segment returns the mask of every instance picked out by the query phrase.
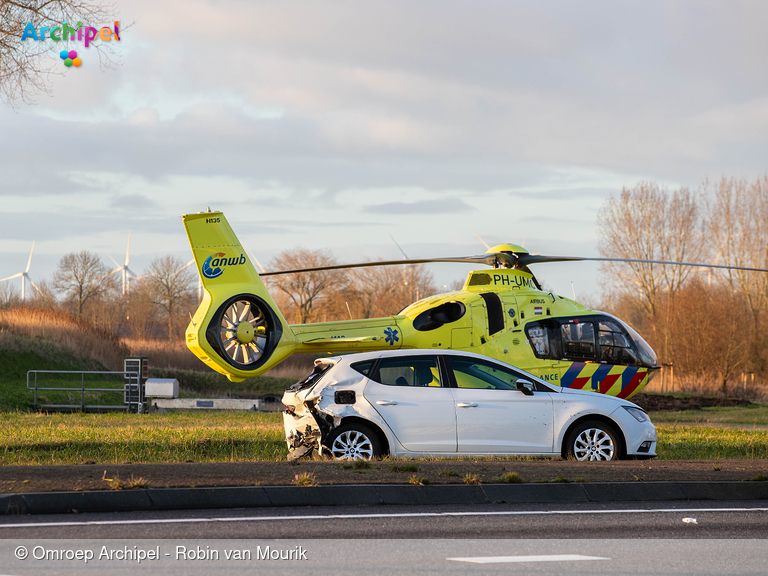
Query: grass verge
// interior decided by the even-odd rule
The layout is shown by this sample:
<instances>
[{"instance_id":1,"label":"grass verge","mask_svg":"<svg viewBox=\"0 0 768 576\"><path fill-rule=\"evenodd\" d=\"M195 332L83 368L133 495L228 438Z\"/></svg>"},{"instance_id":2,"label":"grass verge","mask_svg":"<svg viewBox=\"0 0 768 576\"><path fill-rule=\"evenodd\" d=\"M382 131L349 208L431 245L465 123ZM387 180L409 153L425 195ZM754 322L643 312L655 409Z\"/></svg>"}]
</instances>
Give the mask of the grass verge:
<instances>
[{"instance_id":1,"label":"grass verge","mask_svg":"<svg viewBox=\"0 0 768 576\"><path fill-rule=\"evenodd\" d=\"M761 459L768 458L768 430L738 430L692 426L677 426L661 424L657 426L658 440L657 451L658 459L668 460L691 459Z\"/></svg>"},{"instance_id":2,"label":"grass verge","mask_svg":"<svg viewBox=\"0 0 768 576\"><path fill-rule=\"evenodd\" d=\"M112 463L197 462L230 462L282 460L287 456L280 413L191 413L187 412L139 415L131 414L44 414L16 412L0 414L0 465ZM657 453L660 460L694 459L768 459L768 430L735 430L689 426L660 425ZM420 469L415 463L392 464L393 471L415 473ZM458 475L450 469L440 475ZM473 481L464 477L463 482Z\"/></svg>"},{"instance_id":3,"label":"grass verge","mask_svg":"<svg viewBox=\"0 0 768 576\"><path fill-rule=\"evenodd\" d=\"M0 417L0 465L113 463L206 462L230 462L284 459L287 454L280 413L180 413L137 415L133 414L70 414L2 413Z\"/></svg>"},{"instance_id":4,"label":"grass verge","mask_svg":"<svg viewBox=\"0 0 768 576\"><path fill-rule=\"evenodd\" d=\"M677 411L655 411L650 414L652 421L656 424L666 423L729 424L768 425L768 404L752 404L744 407L706 407L699 410Z\"/></svg>"}]
</instances>

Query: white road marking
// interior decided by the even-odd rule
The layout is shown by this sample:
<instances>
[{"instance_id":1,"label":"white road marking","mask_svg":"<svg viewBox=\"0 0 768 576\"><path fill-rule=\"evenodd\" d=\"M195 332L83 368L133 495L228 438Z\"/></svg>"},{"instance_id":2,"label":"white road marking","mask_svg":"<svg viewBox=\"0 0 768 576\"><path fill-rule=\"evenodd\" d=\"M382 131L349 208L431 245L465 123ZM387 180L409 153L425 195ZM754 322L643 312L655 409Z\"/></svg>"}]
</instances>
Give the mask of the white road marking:
<instances>
[{"instance_id":1,"label":"white road marking","mask_svg":"<svg viewBox=\"0 0 768 576\"><path fill-rule=\"evenodd\" d=\"M632 509L610 510L567 510L535 511L492 511L415 513L335 514L321 515L267 516L191 518L145 519L133 520L106 520L84 521L46 522L0 524L0 529L11 529L37 527L85 526L160 524L171 524L194 523L284 521L341 519L348 520L371 518L403 518L473 516L533 516L564 515L613 514L684 513L709 512L768 512L768 508L709 508L681 509Z\"/></svg>"},{"instance_id":2,"label":"white road marking","mask_svg":"<svg viewBox=\"0 0 768 576\"><path fill-rule=\"evenodd\" d=\"M464 558L447 558L447 560L465 562L484 564L497 563L512 563L535 562L560 562L573 561L596 560L610 560L610 558L602 557L587 556L575 554L564 554L560 555L539 555L517 556L468 557Z\"/></svg>"}]
</instances>

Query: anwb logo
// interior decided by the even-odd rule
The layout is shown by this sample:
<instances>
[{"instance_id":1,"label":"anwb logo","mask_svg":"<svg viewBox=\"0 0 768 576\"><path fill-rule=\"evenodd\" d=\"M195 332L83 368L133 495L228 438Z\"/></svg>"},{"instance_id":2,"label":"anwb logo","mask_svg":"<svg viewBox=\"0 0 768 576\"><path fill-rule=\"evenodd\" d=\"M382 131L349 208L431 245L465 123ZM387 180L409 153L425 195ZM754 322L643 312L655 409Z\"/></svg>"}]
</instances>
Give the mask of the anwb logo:
<instances>
[{"instance_id":1,"label":"anwb logo","mask_svg":"<svg viewBox=\"0 0 768 576\"><path fill-rule=\"evenodd\" d=\"M214 253L205 260L202 266L202 273L205 278L213 279L219 277L224 271L225 267L245 264L246 260L245 256L242 254L238 257L227 258L225 253Z\"/></svg>"}]
</instances>

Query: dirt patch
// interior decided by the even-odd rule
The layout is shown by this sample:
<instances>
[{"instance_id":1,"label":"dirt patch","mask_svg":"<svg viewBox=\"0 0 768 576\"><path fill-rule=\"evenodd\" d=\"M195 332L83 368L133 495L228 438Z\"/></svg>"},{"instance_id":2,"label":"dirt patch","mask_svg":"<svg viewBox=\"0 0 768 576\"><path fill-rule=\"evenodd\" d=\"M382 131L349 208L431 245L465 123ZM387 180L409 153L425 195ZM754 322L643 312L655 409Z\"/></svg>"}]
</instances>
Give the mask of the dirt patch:
<instances>
[{"instance_id":1,"label":"dirt patch","mask_svg":"<svg viewBox=\"0 0 768 576\"><path fill-rule=\"evenodd\" d=\"M747 400L732 398L710 397L697 396L680 398L666 395L641 393L632 397L630 400L641 407L648 412L661 411L675 411L698 410L707 407L739 407L748 406L752 403Z\"/></svg>"},{"instance_id":2,"label":"dirt patch","mask_svg":"<svg viewBox=\"0 0 768 576\"><path fill-rule=\"evenodd\" d=\"M110 489L110 483L105 478L125 481L143 479L141 486L152 488L275 485L290 485L308 474L319 485L346 484L409 484L414 476L431 484L460 484L472 481L472 475L481 484L498 482L503 475L515 472L525 482L613 482L666 481L735 481L750 480L760 475L768 476L768 460L721 460L582 462L558 460L463 460L395 461L384 460L370 463L370 469L342 463L303 461L298 463L278 462L92 465L60 466L0 466L0 493L96 490Z\"/></svg>"}]
</instances>

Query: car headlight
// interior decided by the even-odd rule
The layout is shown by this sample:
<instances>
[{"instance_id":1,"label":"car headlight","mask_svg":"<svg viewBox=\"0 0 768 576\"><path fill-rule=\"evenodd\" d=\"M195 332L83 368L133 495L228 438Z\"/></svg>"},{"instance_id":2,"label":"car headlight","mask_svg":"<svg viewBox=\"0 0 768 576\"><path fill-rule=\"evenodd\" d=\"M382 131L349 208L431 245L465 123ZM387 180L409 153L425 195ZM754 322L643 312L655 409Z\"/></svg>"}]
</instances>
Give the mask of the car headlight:
<instances>
[{"instance_id":1,"label":"car headlight","mask_svg":"<svg viewBox=\"0 0 768 576\"><path fill-rule=\"evenodd\" d=\"M640 409L635 407L627 406L622 407L629 412L638 422L649 422L650 419L647 413Z\"/></svg>"}]
</instances>

